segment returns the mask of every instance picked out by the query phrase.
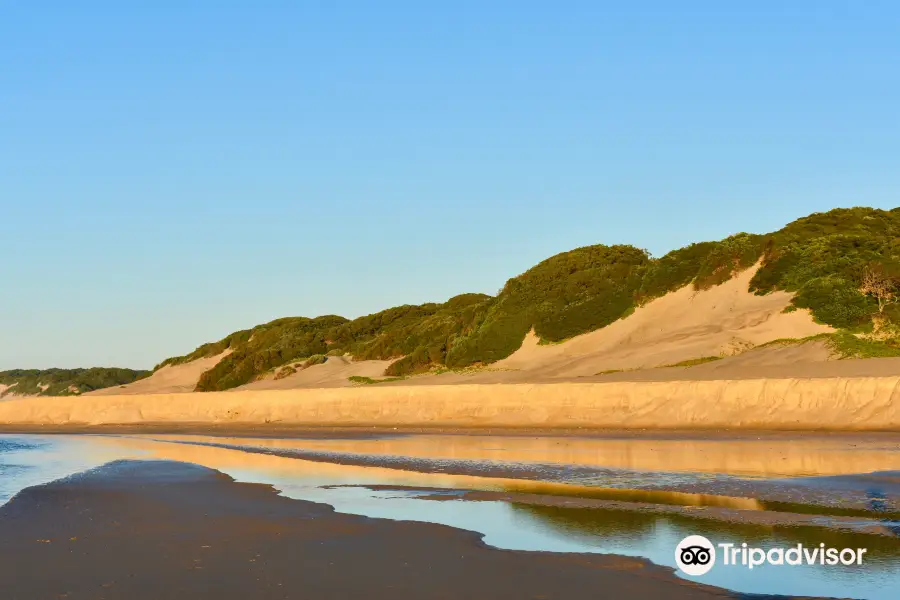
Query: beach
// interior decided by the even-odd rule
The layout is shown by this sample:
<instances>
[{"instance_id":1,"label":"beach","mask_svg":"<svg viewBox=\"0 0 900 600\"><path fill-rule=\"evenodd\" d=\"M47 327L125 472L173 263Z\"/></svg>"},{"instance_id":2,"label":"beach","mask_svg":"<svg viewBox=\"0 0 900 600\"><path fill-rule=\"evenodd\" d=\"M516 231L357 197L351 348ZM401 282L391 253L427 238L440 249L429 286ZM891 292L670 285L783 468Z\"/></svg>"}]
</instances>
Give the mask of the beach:
<instances>
[{"instance_id":1,"label":"beach","mask_svg":"<svg viewBox=\"0 0 900 600\"><path fill-rule=\"evenodd\" d=\"M70 480L27 489L0 509L0 562L4 576L4 597L10 600L33 600L56 598L154 599L339 598L647 598L699 599L736 598L740 595L678 579L669 570L639 559L612 556L504 551L484 546L478 534L431 524L393 521L338 514L326 505L283 498L268 486L237 483L218 472L186 463L162 462L119 462Z\"/></svg>"},{"instance_id":2,"label":"beach","mask_svg":"<svg viewBox=\"0 0 900 600\"><path fill-rule=\"evenodd\" d=\"M0 433L0 565L10 598L331 598L523 598L700 598L765 596L888 598L900 578L900 510L900 439L893 433L673 432L446 431L442 432L363 428L196 432L131 431L102 428L79 434ZM867 564L833 571L814 566L795 567L781 575L720 566L700 579L675 571L674 545L687 534L701 534L714 541L741 541L783 546L828 544L868 548Z\"/></svg>"}]
</instances>

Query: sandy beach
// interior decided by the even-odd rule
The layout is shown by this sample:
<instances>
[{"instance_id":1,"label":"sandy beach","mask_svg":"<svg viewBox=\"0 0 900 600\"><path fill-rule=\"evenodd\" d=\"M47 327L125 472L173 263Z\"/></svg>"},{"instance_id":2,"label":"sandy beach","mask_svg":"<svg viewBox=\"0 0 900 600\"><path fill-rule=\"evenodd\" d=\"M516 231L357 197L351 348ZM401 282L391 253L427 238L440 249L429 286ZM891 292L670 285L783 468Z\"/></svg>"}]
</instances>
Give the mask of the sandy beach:
<instances>
[{"instance_id":1,"label":"sandy beach","mask_svg":"<svg viewBox=\"0 0 900 600\"><path fill-rule=\"evenodd\" d=\"M160 461L139 463L122 462L64 481L27 489L0 509L0 561L4 574L4 597L13 600L39 600L55 598L155 599L244 598L511 598L731 598L748 597L676 578L670 570L639 559L615 556L504 551L483 545L478 534L437 525L383 520L339 514L326 505L283 498L268 486L237 483L219 472L192 465Z\"/></svg>"}]
</instances>

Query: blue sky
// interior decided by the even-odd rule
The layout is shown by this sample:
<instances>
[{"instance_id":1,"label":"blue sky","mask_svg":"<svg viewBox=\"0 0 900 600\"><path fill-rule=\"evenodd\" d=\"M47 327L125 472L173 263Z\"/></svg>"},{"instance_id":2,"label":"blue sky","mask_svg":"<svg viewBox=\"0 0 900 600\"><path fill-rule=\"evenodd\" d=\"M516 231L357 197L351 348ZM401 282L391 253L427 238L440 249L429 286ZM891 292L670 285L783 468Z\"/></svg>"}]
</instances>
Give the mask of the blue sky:
<instances>
[{"instance_id":1,"label":"blue sky","mask_svg":"<svg viewBox=\"0 0 900 600\"><path fill-rule=\"evenodd\" d=\"M806 214L845 205L896 206L900 187L900 6L892 2L564 2L498 1L260 2L164 0L151 3L0 1L0 369L111 365L145 367L236 330L283 316L334 313L352 317L400 304L442 300L465 291L495 293L507 279L554 253L593 243L631 243L660 254L693 241L721 238L738 231L766 232Z\"/></svg>"}]
</instances>

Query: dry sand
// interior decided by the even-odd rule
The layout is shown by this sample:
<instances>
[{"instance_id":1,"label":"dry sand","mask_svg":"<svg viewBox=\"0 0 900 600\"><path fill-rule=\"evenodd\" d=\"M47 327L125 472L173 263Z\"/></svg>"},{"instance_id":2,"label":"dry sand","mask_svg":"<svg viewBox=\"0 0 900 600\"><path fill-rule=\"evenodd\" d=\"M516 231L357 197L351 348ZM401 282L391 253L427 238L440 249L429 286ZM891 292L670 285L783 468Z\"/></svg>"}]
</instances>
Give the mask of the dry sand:
<instances>
[{"instance_id":1,"label":"dry sand","mask_svg":"<svg viewBox=\"0 0 900 600\"><path fill-rule=\"evenodd\" d=\"M352 385L348 378L352 376L360 376L374 378L382 377L386 369L394 360L379 360L355 361L346 357L331 357L327 358L325 363L310 366L282 379L274 379L274 373L271 373L264 379L240 386L235 390L275 390L305 388L319 388L348 387Z\"/></svg>"},{"instance_id":2,"label":"dry sand","mask_svg":"<svg viewBox=\"0 0 900 600\"><path fill-rule=\"evenodd\" d=\"M42 425L89 425L155 423L185 423L240 426L263 425L457 427L644 428L900 430L900 377L846 378L837 377L814 379L758 379L691 381L414 386L375 386L306 390L267 390L193 394L188 402L183 395L168 394L92 397L49 397L13 399L0 403L0 424L11 426Z\"/></svg>"},{"instance_id":3,"label":"dry sand","mask_svg":"<svg viewBox=\"0 0 900 600\"><path fill-rule=\"evenodd\" d=\"M212 368L233 351L228 349L217 355L178 365L167 365L158 370L148 377L126 385L102 389L87 393L82 396L97 396L147 394L165 394L193 392L202 373Z\"/></svg>"},{"instance_id":4,"label":"dry sand","mask_svg":"<svg viewBox=\"0 0 900 600\"><path fill-rule=\"evenodd\" d=\"M776 292L759 297L748 292L749 283L758 267L746 270L723 284L708 290L696 291L689 285L636 309L633 314L606 327L559 344L541 346L533 334L528 336L518 351L508 358L496 363L496 367L526 371L537 378L585 376L608 370L658 367L700 357L737 354L755 346L783 338L801 338L832 331L829 327L815 323L807 310L798 310L788 313L782 311L790 305L791 295L784 292Z\"/></svg>"},{"instance_id":5,"label":"dry sand","mask_svg":"<svg viewBox=\"0 0 900 600\"><path fill-rule=\"evenodd\" d=\"M325 363L311 366L283 379L274 380L275 369L260 380L239 387L234 391L247 390L269 390L315 388L348 387L352 385L348 378L352 376L361 376L375 378L383 376L384 370L394 361L390 360L356 361L346 357L329 357ZM230 349L218 355L174 366L165 366L146 378L127 385L98 390L84 394L83 396L95 396L184 393L193 392L202 374L213 367L231 353Z\"/></svg>"}]
</instances>

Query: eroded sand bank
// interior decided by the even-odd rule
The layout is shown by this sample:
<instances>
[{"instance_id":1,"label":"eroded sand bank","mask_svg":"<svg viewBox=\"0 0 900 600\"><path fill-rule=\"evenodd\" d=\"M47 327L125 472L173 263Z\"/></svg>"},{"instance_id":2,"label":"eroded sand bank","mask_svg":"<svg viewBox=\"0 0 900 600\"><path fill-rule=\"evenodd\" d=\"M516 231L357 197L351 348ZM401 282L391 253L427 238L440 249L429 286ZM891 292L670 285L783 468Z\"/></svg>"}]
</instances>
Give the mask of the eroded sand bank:
<instances>
[{"instance_id":1,"label":"eroded sand bank","mask_svg":"<svg viewBox=\"0 0 900 600\"><path fill-rule=\"evenodd\" d=\"M900 430L900 377L862 377L856 378L681 381L377 387L373 386L334 389L272 390L192 394L163 394L118 396L17 398L0 403L0 425L88 425L180 423L250 425L500 427L632 428L705 428L831 430Z\"/></svg>"}]
</instances>

